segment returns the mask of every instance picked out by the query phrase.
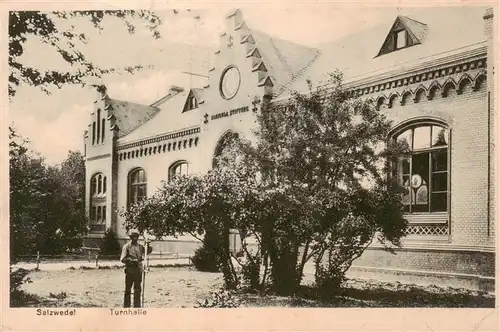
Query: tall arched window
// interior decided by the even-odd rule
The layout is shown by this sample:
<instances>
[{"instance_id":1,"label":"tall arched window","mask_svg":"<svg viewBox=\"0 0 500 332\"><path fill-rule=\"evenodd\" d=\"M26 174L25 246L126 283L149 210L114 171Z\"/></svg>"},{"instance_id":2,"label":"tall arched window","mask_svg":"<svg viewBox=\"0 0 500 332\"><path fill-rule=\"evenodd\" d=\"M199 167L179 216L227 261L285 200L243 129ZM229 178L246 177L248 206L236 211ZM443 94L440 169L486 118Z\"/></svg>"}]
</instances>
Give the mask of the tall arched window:
<instances>
[{"instance_id":1,"label":"tall arched window","mask_svg":"<svg viewBox=\"0 0 500 332\"><path fill-rule=\"evenodd\" d=\"M147 188L146 174L143 168L137 168L129 173L128 184L128 206L138 203L142 199L146 198Z\"/></svg>"},{"instance_id":2,"label":"tall arched window","mask_svg":"<svg viewBox=\"0 0 500 332\"><path fill-rule=\"evenodd\" d=\"M92 125L92 145L95 145L96 141L96 122L94 121Z\"/></svg>"},{"instance_id":3,"label":"tall arched window","mask_svg":"<svg viewBox=\"0 0 500 332\"><path fill-rule=\"evenodd\" d=\"M188 169L188 163L185 161L180 161L175 163L170 166L169 171L169 181L175 177L176 176L188 175L189 174Z\"/></svg>"},{"instance_id":4,"label":"tall arched window","mask_svg":"<svg viewBox=\"0 0 500 332\"><path fill-rule=\"evenodd\" d=\"M100 118L101 112L99 108L97 111L97 123L96 121L97 125L97 144L99 144L100 140L100 126L101 120Z\"/></svg>"},{"instance_id":5,"label":"tall arched window","mask_svg":"<svg viewBox=\"0 0 500 332\"><path fill-rule=\"evenodd\" d=\"M104 142L105 136L105 121L104 117L101 121L101 142Z\"/></svg>"},{"instance_id":6,"label":"tall arched window","mask_svg":"<svg viewBox=\"0 0 500 332\"><path fill-rule=\"evenodd\" d=\"M90 220L91 232L104 232L106 223L106 206L107 202L106 197L107 179L105 175L101 173L98 173L93 175L90 181L90 200L91 204L90 209Z\"/></svg>"},{"instance_id":7,"label":"tall arched window","mask_svg":"<svg viewBox=\"0 0 500 332\"><path fill-rule=\"evenodd\" d=\"M405 212L413 214L426 213L446 212L448 208L449 178L449 140L450 136L449 131L444 125L431 122L423 122L405 127L398 131L393 137L393 139L404 144L407 144L410 151L410 156L400 158L395 164L394 170L400 181L407 190L407 192L403 197L403 201Z\"/></svg>"},{"instance_id":8,"label":"tall arched window","mask_svg":"<svg viewBox=\"0 0 500 332\"><path fill-rule=\"evenodd\" d=\"M230 131L226 133L219 139L219 141L215 149L213 158L212 165L213 168L217 168L219 160L218 159L225 156L224 155L225 151L230 147L233 142L239 138L238 134L234 132Z\"/></svg>"}]
</instances>

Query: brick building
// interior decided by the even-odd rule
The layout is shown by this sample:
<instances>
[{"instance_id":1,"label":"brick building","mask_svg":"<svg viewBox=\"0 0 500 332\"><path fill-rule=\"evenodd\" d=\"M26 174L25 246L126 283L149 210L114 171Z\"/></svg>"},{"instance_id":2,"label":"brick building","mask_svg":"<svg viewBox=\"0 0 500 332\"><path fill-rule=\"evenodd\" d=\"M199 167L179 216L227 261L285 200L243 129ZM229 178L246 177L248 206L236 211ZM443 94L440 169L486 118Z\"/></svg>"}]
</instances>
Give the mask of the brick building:
<instances>
[{"instance_id":1,"label":"brick building","mask_svg":"<svg viewBox=\"0 0 500 332\"><path fill-rule=\"evenodd\" d=\"M260 106L255 101L265 96L286 101L292 91L306 92L310 83L323 84L329 72L339 68L344 74L345 85L361 98L370 100L394 121L391 138L406 139L413 150L411 158L398 162L398 174L410 189L404 201L409 227L402 249L391 255L374 244L355 262L354 271L440 280L453 280L457 284L489 289L493 287L495 252L494 159L493 10L479 7L423 9L410 17L400 15L384 24L321 46L316 49L272 37L248 26L239 10L227 16L227 30L222 33L214 67L209 70L209 84L202 89L172 87L166 96L150 105L141 105L113 99L100 87L85 139L87 185L86 208L90 218L92 230L85 240L87 245L96 245L106 228L113 227L124 240L126 236L117 210L153 193L160 184L174 174L205 172L211 168L214 155L227 137L234 133L248 137L254 122L254 110ZM200 244L188 236L154 243L157 250L190 253Z\"/></svg>"}]
</instances>

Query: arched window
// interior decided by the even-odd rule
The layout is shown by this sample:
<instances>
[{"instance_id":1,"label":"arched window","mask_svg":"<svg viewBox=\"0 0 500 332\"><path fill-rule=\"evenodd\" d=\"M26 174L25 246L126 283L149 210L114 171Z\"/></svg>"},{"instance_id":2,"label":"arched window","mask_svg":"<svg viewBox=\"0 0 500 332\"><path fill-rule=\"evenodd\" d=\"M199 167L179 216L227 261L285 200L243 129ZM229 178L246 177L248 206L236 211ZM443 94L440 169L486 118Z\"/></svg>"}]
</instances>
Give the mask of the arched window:
<instances>
[{"instance_id":1,"label":"arched window","mask_svg":"<svg viewBox=\"0 0 500 332\"><path fill-rule=\"evenodd\" d=\"M99 144L100 140L100 123L101 121L100 116L101 112L99 108L97 111L97 144Z\"/></svg>"},{"instance_id":2,"label":"arched window","mask_svg":"<svg viewBox=\"0 0 500 332\"><path fill-rule=\"evenodd\" d=\"M90 193L91 197L101 196L105 196L106 192L107 182L106 176L105 176L101 173L96 173L91 179Z\"/></svg>"},{"instance_id":3,"label":"arched window","mask_svg":"<svg viewBox=\"0 0 500 332\"><path fill-rule=\"evenodd\" d=\"M146 174L143 168L137 168L129 173L128 184L128 206L138 203L141 200L146 198L147 187Z\"/></svg>"},{"instance_id":4,"label":"arched window","mask_svg":"<svg viewBox=\"0 0 500 332\"><path fill-rule=\"evenodd\" d=\"M101 142L103 142L105 138L105 120L103 117L101 124Z\"/></svg>"},{"instance_id":5,"label":"arched window","mask_svg":"<svg viewBox=\"0 0 500 332\"><path fill-rule=\"evenodd\" d=\"M96 141L96 122L94 121L92 125L92 145L95 145Z\"/></svg>"},{"instance_id":6,"label":"arched window","mask_svg":"<svg viewBox=\"0 0 500 332\"><path fill-rule=\"evenodd\" d=\"M403 144L407 144L410 151L410 155L399 159L395 164L394 171L403 185L407 189L407 193L403 197L403 202L406 213L425 213L446 212L448 208L449 178L449 130L441 124L429 122L416 124L402 128L393 137L394 140Z\"/></svg>"},{"instance_id":7,"label":"arched window","mask_svg":"<svg viewBox=\"0 0 500 332\"><path fill-rule=\"evenodd\" d=\"M173 164L169 169L169 181L175 177L175 176L179 176L188 175L188 163L185 161L181 161Z\"/></svg>"},{"instance_id":8,"label":"arched window","mask_svg":"<svg viewBox=\"0 0 500 332\"><path fill-rule=\"evenodd\" d=\"M104 232L106 228L106 207L107 201L106 196L107 182L107 178L102 173L98 173L93 175L90 181L90 220L91 232L95 232L100 233Z\"/></svg>"},{"instance_id":9,"label":"arched window","mask_svg":"<svg viewBox=\"0 0 500 332\"><path fill-rule=\"evenodd\" d=\"M219 158L224 156L225 151L229 148L234 141L238 139L238 134L234 132L230 131L226 133L219 139L219 141L215 149L213 158L212 165L213 168L217 168L218 164ZM195 139L195 143L196 145L196 141Z\"/></svg>"},{"instance_id":10,"label":"arched window","mask_svg":"<svg viewBox=\"0 0 500 332\"><path fill-rule=\"evenodd\" d=\"M101 194L102 192L102 181L103 179L101 174L99 174L97 180L97 194Z\"/></svg>"}]
</instances>

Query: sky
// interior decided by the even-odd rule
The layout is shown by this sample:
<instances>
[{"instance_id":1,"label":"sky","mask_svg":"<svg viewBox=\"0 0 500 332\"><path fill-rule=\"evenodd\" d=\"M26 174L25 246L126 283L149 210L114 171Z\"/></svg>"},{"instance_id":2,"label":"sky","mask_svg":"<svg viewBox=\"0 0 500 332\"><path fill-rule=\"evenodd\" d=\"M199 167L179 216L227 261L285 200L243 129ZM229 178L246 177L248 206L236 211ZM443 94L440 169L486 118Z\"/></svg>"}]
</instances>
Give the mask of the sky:
<instances>
[{"instance_id":1,"label":"sky","mask_svg":"<svg viewBox=\"0 0 500 332\"><path fill-rule=\"evenodd\" d=\"M89 59L102 66L120 66L137 65L154 66L135 74L105 76L102 81L108 87L108 94L111 98L146 104L150 104L166 95L171 85L182 86L186 88L203 86L205 79L181 73L185 71L206 74L211 65L220 37L225 28L225 16L234 9L234 3L221 3L210 8L182 9L175 15L172 9L155 11L164 21L160 29L162 38L156 40L144 29L140 29L133 35L128 34L122 22L110 18L104 22L104 30L99 32L84 21L60 21L61 27L72 23L89 36L89 43L84 50ZM69 150L83 150L83 133L90 119L96 92L89 88L67 85L49 95L34 87L21 86L9 106L9 121L22 136L30 139L30 147L45 157L48 164L58 164L66 158ZM282 6L265 5L240 6L248 26L277 37L312 46L339 38L380 23L394 20L400 11L397 7L371 7L349 6L331 3L311 3L307 5ZM34 39L30 39L26 45L26 51L21 61L40 69L51 69L64 68L65 64L54 50Z\"/></svg>"}]
</instances>

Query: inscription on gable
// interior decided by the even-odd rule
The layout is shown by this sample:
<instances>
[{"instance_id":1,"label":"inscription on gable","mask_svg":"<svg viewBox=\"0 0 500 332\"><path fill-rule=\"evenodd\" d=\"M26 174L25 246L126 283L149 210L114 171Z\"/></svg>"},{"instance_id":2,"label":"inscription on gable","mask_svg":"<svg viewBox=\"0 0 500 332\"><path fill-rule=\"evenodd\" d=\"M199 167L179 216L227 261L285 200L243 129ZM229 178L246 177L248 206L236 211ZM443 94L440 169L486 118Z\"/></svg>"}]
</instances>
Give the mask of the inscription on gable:
<instances>
[{"instance_id":1,"label":"inscription on gable","mask_svg":"<svg viewBox=\"0 0 500 332\"><path fill-rule=\"evenodd\" d=\"M211 120L214 120L231 116L238 114L248 112L250 107L246 106L244 107L243 107L235 109L228 111L218 113L211 116Z\"/></svg>"}]
</instances>

